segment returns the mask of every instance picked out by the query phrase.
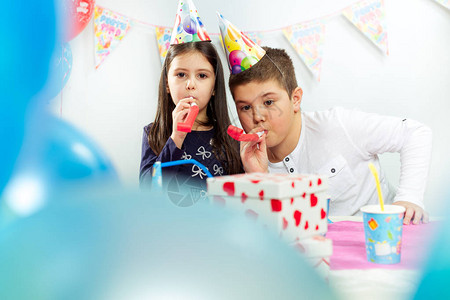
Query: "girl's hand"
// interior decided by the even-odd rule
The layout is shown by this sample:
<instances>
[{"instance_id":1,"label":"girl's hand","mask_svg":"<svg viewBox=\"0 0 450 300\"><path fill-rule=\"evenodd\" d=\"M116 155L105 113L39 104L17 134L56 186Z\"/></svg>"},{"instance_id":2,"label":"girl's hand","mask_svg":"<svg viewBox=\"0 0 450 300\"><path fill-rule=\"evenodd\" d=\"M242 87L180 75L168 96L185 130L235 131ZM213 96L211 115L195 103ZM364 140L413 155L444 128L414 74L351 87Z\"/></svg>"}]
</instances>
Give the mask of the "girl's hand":
<instances>
[{"instance_id":1,"label":"girl's hand","mask_svg":"<svg viewBox=\"0 0 450 300\"><path fill-rule=\"evenodd\" d=\"M257 140L259 141L240 142L240 154L244 169L246 173L257 172L268 173L268 160L265 137L267 133L265 133ZM254 128L249 134L263 131L263 128Z\"/></svg>"},{"instance_id":2,"label":"girl's hand","mask_svg":"<svg viewBox=\"0 0 450 300\"><path fill-rule=\"evenodd\" d=\"M189 98L185 98L180 100L176 106L172 113L173 124L171 137L172 139L175 143L178 148L181 149L182 145L187 134L186 132L182 132L177 130L177 125L179 122L183 122L186 118L190 108L190 104L196 101L191 97L189 97Z\"/></svg>"}]
</instances>

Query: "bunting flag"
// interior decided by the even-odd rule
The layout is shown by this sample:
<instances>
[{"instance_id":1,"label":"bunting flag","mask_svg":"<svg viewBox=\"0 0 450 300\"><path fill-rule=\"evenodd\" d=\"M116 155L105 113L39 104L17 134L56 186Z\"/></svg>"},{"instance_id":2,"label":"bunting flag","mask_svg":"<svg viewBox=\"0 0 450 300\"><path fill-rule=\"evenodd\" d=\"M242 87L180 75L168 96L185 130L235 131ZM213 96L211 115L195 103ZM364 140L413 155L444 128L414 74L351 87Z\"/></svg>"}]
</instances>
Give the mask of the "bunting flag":
<instances>
[{"instance_id":1,"label":"bunting flag","mask_svg":"<svg viewBox=\"0 0 450 300\"><path fill-rule=\"evenodd\" d=\"M385 21L384 4L383 0L363 0L343 10L342 14L354 25L367 37L384 52L388 55L389 54L388 49L387 34Z\"/></svg>"},{"instance_id":2,"label":"bunting flag","mask_svg":"<svg viewBox=\"0 0 450 300\"><path fill-rule=\"evenodd\" d=\"M309 69L317 78L320 82L320 76L322 63L324 39L325 28L325 24L323 20L315 20L310 22L297 24L283 29L283 32L285 36L291 44Z\"/></svg>"},{"instance_id":3,"label":"bunting flag","mask_svg":"<svg viewBox=\"0 0 450 300\"><path fill-rule=\"evenodd\" d=\"M172 31L170 28L166 27L162 27L156 26L155 28L156 38L158 46L161 62L162 66L164 63L164 61L167 54L167 52L170 46L170 43Z\"/></svg>"},{"instance_id":4,"label":"bunting flag","mask_svg":"<svg viewBox=\"0 0 450 300\"><path fill-rule=\"evenodd\" d=\"M450 0L435 0L435 2L436 2L449 9L450 9Z\"/></svg>"},{"instance_id":5,"label":"bunting flag","mask_svg":"<svg viewBox=\"0 0 450 300\"><path fill-rule=\"evenodd\" d=\"M118 44L128 32L130 28L130 19L124 16L104 8L97 6L96 5L94 13L95 48L95 64L96 70L106 58L115 48Z\"/></svg>"},{"instance_id":6,"label":"bunting flag","mask_svg":"<svg viewBox=\"0 0 450 300\"><path fill-rule=\"evenodd\" d=\"M388 54L387 32L385 23L384 0L360 0L351 5L325 17L320 17L308 22L302 22L282 29L284 35L299 55L313 75L320 81L323 53L325 26L330 18L342 14L367 37L386 54ZM161 62L163 65L170 44L172 29L168 27L150 24L130 18L102 7L95 5L94 18L95 42L95 65L97 69L128 32L131 26L138 24L154 28ZM265 31L253 31L242 33L245 38L260 46L267 32L280 31L280 29ZM450 0L433 0L448 8ZM216 36L224 48L221 34L212 33L211 36Z\"/></svg>"},{"instance_id":7,"label":"bunting flag","mask_svg":"<svg viewBox=\"0 0 450 300\"><path fill-rule=\"evenodd\" d=\"M257 44L261 46L262 41L263 37L262 33L261 32L253 31L251 32L244 32L249 38Z\"/></svg>"}]
</instances>

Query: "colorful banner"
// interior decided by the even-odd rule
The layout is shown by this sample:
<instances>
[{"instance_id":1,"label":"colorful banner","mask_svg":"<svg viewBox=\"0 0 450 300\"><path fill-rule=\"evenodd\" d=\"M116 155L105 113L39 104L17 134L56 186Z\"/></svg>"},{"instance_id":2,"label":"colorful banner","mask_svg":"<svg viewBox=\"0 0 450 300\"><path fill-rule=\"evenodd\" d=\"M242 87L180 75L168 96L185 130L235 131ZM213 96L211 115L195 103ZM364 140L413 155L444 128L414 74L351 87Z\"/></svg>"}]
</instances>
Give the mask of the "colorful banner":
<instances>
[{"instance_id":1,"label":"colorful banner","mask_svg":"<svg viewBox=\"0 0 450 300\"><path fill-rule=\"evenodd\" d=\"M388 46L386 26L383 0L364 0L366 1L361 1L342 11L342 14L354 25L367 37L384 52L388 55Z\"/></svg>"},{"instance_id":2,"label":"colorful banner","mask_svg":"<svg viewBox=\"0 0 450 300\"><path fill-rule=\"evenodd\" d=\"M317 18L311 21L299 23L282 29L285 36L294 48L313 75L320 81L323 53L325 26L331 16L342 14L376 45L384 52L388 55L388 47L383 0L361 0L331 15L325 17ZM127 33L130 27L138 23L147 26L154 27L161 63L163 64L169 48L172 30L168 27L160 26L147 23L132 19L104 8L96 6L94 16L95 40L95 63L97 69ZM261 45L263 39L268 31L251 31L244 34L257 45ZM448 8L450 0L433 0ZM213 33L211 35L217 38L223 46L221 34Z\"/></svg>"},{"instance_id":3,"label":"colorful banner","mask_svg":"<svg viewBox=\"0 0 450 300\"><path fill-rule=\"evenodd\" d=\"M164 63L164 61L167 54L167 52L170 46L170 43L172 31L170 28L166 27L155 27L156 38L158 46L161 62L162 66Z\"/></svg>"},{"instance_id":4,"label":"colorful banner","mask_svg":"<svg viewBox=\"0 0 450 300\"><path fill-rule=\"evenodd\" d=\"M283 29L283 33L309 69L317 78L320 82L320 76L322 63L324 39L325 27L324 21L320 20L315 20L310 22L297 24Z\"/></svg>"},{"instance_id":5,"label":"colorful banner","mask_svg":"<svg viewBox=\"0 0 450 300\"><path fill-rule=\"evenodd\" d=\"M106 58L115 48L128 32L130 28L130 19L122 15L98 6L96 6L94 13L95 48L95 64L96 70Z\"/></svg>"},{"instance_id":6,"label":"colorful banner","mask_svg":"<svg viewBox=\"0 0 450 300\"><path fill-rule=\"evenodd\" d=\"M435 2L436 2L449 9L450 9L450 0L435 0Z\"/></svg>"}]
</instances>

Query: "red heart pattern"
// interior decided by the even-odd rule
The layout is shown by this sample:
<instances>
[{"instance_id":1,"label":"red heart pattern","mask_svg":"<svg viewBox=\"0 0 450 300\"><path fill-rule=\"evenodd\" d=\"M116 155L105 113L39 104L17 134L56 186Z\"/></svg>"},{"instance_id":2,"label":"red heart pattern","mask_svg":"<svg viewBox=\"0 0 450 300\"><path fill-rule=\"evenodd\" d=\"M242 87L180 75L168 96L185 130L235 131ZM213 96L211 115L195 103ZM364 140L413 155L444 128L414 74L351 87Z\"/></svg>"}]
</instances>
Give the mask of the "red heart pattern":
<instances>
[{"instance_id":1,"label":"red heart pattern","mask_svg":"<svg viewBox=\"0 0 450 300\"><path fill-rule=\"evenodd\" d=\"M229 196L234 196L235 192L235 187L234 182L225 182L223 185L223 189L227 194Z\"/></svg>"},{"instance_id":2,"label":"red heart pattern","mask_svg":"<svg viewBox=\"0 0 450 300\"><path fill-rule=\"evenodd\" d=\"M321 219L325 219L326 215L326 213L324 209L322 207L321 212Z\"/></svg>"},{"instance_id":3,"label":"red heart pattern","mask_svg":"<svg viewBox=\"0 0 450 300\"><path fill-rule=\"evenodd\" d=\"M243 203L247 200L248 196L243 192L241 195L241 202Z\"/></svg>"},{"instance_id":4,"label":"red heart pattern","mask_svg":"<svg viewBox=\"0 0 450 300\"><path fill-rule=\"evenodd\" d=\"M280 200L276 199L271 199L271 203L272 211L274 212L278 212L282 210L282 202Z\"/></svg>"},{"instance_id":5,"label":"red heart pattern","mask_svg":"<svg viewBox=\"0 0 450 300\"><path fill-rule=\"evenodd\" d=\"M302 214L300 211L296 210L294 213L295 225L298 227L300 223Z\"/></svg>"},{"instance_id":6,"label":"red heart pattern","mask_svg":"<svg viewBox=\"0 0 450 300\"><path fill-rule=\"evenodd\" d=\"M316 194L311 194L310 197L310 201L311 207L315 207L317 205L318 201L318 198L314 195Z\"/></svg>"},{"instance_id":7,"label":"red heart pattern","mask_svg":"<svg viewBox=\"0 0 450 300\"><path fill-rule=\"evenodd\" d=\"M288 225L288 222L284 216L283 219L283 230L287 230L286 229Z\"/></svg>"},{"instance_id":8,"label":"red heart pattern","mask_svg":"<svg viewBox=\"0 0 450 300\"><path fill-rule=\"evenodd\" d=\"M264 190L262 190L259 192L259 196L260 200L264 200Z\"/></svg>"}]
</instances>

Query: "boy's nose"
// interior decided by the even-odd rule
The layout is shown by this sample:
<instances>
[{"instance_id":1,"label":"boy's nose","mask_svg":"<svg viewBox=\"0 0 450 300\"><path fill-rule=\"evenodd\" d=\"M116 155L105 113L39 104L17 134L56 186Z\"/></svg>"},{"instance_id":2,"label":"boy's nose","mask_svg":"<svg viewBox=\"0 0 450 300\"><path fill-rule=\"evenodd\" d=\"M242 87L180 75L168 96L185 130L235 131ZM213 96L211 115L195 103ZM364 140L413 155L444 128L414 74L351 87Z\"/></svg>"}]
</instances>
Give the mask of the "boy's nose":
<instances>
[{"instance_id":1,"label":"boy's nose","mask_svg":"<svg viewBox=\"0 0 450 300\"><path fill-rule=\"evenodd\" d=\"M264 109L260 109L257 105L253 111L253 118L255 123L259 123L265 121L266 118L264 114Z\"/></svg>"}]
</instances>

